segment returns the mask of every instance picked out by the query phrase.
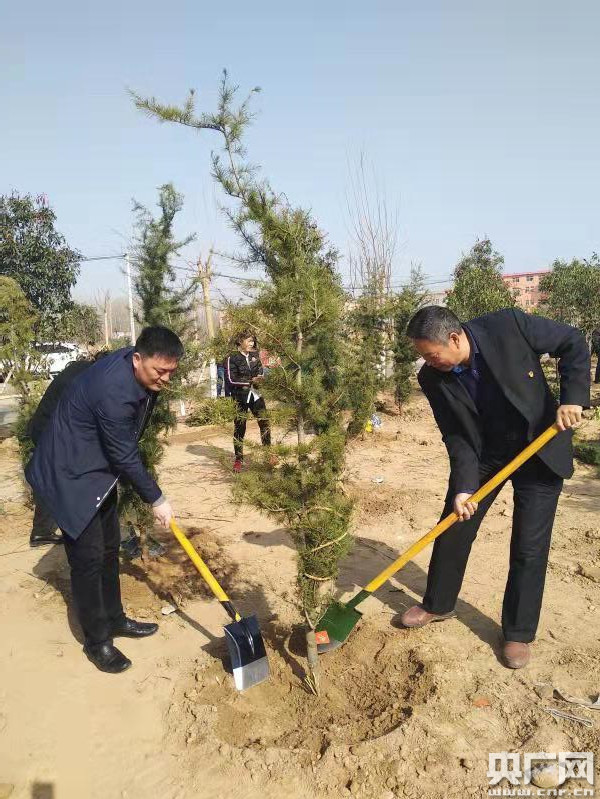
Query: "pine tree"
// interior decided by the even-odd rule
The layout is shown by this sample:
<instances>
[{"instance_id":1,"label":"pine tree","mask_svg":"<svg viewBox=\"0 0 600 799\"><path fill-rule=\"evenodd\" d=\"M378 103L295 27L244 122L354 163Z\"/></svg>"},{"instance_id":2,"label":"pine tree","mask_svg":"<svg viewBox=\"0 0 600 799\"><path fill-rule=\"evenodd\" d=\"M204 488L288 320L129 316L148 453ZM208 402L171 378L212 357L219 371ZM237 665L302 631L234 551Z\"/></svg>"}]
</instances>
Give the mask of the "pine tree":
<instances>
[{"instance_id":1,"label":"pine tree","mask_svg":"<svg viewBox=\"0 0 600 799\"><path fill-rule=\"evenodd\" d=\"M176 275L172 260L193 237L177 241L174 234L174 222L176 215L182 208L183 198L170 183L159 188L159 202L160 214L156 217L145 207L135 202L136 228L133 261L135 270L134 287L139 307L135 319L141 326L160 325L168 327L178 334L186 348L186 353L169 385L160 392L152 415L139 444L142 460L153 477L157 478L157 469L164 455L164 439L176 426L176 417L170 404L181 396L183 382L193 360L190 337L191 325L189 318L191 285L179 290L174 287ZM123 518L139 530L143 555L147 557L147 537L154 524L152 510L128 484L120 487L120 511Z\"/></svg>"},{"instance_id":2,"label":"pine tree","mask_svg":"<svg viewBox=\"0 0 600 799\"><path fill-rule=\"evenodd\" d=\"M372 416L378 391L384 386L385 378L382 367L386 345L386 322L389 310L389 296L383 297L375 286L368 284L362 287L361 295L356 299L351 301L351 308L346 317L346 334L345 382L347 386L347 405L351 413L347 431L351 438L362 432L368 419Z\"/></svg>"},{"instance_id":3,"label":"pine tree","mask_svg":"<svg viewBox=\"0 0 600 799\"><path fill-rule=\"evenodd\" d=\"M268 279L258 285L254 302L237 310L237 319L255 331L259 341L281 358L281 367L271 372L265 394L276 397L281 408L280 416L295 431L295 444L275 446L280 462L275 468L265 451L256 452L252 465L241 476L236 488L239 496L286 524L294 539L298 555L298 591L301 609L307 625L308 687L316 693L319 689L319 668L314 629L328 599L323 590L336 578L339 560L348 551L350 540L348 533L352 504L340 488L346 438L341 415L345 392L340 365L344 295L336 268L337 258L308 212L290 205L284 195L276 195L267 182L259 180L256 168L247 161L242 138L251 118L249 104L253 91L238 107L234 106L237 88L230 85L224 73L217 112L196 114L194 92L190 93L183 107L165 106L154 100L134 96L137 107L159 120L176 122L199 130L217 130L223 138L223 155L212 155L213 175L231 201L224 211L245 248L237 260L243 266L260 265Z\"/></svg>"},{"instance_id":4,"label":"pine tree","mask_svg":"<svg viewBox=\"0 0 600 799\"><path fill-rule=\"evenodd\" d=\"M393 297L393 308L391 314L394 320L394 393L397 404L401 408L410 395L410 380L414 372L414 365L416 354L412 342L406 334L406 328L412 316L426 302L427 294L425 288L423 272L420 267L415 267L411 269L410 282Z\"/></svg>"}]
</instances>

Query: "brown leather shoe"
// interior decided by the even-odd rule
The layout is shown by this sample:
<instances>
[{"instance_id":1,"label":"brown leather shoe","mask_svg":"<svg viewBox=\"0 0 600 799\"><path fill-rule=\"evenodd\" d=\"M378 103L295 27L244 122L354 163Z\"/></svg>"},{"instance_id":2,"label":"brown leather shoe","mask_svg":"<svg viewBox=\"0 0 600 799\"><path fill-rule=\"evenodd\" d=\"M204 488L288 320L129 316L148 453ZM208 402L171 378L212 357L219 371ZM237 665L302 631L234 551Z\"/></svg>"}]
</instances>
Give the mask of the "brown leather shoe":
<instances>
[{"instance_id":1,"label":"brown leather shoe","mask_svg":"<svg viewBox=\"0 0 600 799\"><path fill-rule=\"evenodd\" d=\"M524 667L529 663L531 654L529 644L523 642L505 641L502 650L502 657L505 667L513 669L519 669Z\"/></svg>"},{"instance_id":2,"label":"brown leather shoe","mask_svg":"<svg viewBox=\"0 0 600 799\"><path fill-rule=\"evenodd\" d=\"M455 617L456 613L453 611L449 613L440 615L433 614L428 612L419 605L415 605L400 616L400 621L403 626L409 628L416 628L425 626L431 622L449 619Z\"/></svg>"}]
</instances>

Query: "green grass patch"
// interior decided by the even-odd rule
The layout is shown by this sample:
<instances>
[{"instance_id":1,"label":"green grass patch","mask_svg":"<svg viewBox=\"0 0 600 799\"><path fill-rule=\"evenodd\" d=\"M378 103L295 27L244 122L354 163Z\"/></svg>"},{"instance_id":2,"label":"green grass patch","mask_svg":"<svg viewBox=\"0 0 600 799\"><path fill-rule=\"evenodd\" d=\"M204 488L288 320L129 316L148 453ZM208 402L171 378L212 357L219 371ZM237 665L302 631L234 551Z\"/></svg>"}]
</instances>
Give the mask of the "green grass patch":
<instances>
[{"instance_id":1,"label":"green grass patch","mask_svg":"<svg viewBox=\"0 0 600 799\"><path fill-rule=\"evenodd\" d=\"M574 448L574 453L576 458L583 463L597 467L598 471L598 475L600 478L600 440L596 441L588 441L575 443Z\"/></svg>"}]
</instances>

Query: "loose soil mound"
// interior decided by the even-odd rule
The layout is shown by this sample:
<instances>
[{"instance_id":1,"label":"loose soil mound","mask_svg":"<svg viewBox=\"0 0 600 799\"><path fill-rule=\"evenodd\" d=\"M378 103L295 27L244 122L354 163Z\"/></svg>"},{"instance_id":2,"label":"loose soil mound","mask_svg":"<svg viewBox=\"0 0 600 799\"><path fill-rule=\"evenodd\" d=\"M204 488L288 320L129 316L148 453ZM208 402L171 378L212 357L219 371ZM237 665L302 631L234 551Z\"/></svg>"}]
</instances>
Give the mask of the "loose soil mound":
<instances>
[{"instance_id":1,"label":"loose soil mound","mask_svg":"<svg viewBox=\"0 0 600 799\"><path fill-rule=\"evenodd\" d=\"M266 778L282 760L301 780L307 769L314 770L313 781L318 790L345 789L353 783L369 796L380 796L399 785L401 770L397 751L403 737L403 727L418 707L434 699L437 694L436 680L429 661L423 659L405 634L394 630L375 635L367 628L357 631L343 646L326 656L320 696L316 697L305 690L299 677L300 671L294 655L295 642L279 640L279 651L270 650L271 680L242 693L235 690L231 676L223 673L223 663L213 659L201 660L190 685L185 691L182 707L177 706L170 715L180 735L182 731L180 719L185 718L183 732L187 746L219 747L219 754L244 765L257 779ZM226 657L223 648L218 654Z\"/></svg>"},{"instance_id":2,"label":"loose soil mound","mask_svg":"<svg viewBox=\"0 0 600 799\"><path fill-rule=\"evenodd\" d=\"M219 705L219 712L215 732L221 741L239 747L248 747L256 744L302 750L309 754L321 753L331 745L353 745L381 737L396 729L410 716L415 705L424 702L435 689L425 666L413 649L403 647L398 635L384 635L382 639L368 638L358 633L342 647L326 657L324 683L319 698L307 693L287 662L280 654L274 653L271 658L272 679L242 694L235 691L229 678L217 682L215 678L221 670L220 662L197 674L196 701L200 704ZM375 668L378 680L372 679Z\"/></svg>"},{"instance_id":3,"label":"loose soil mound","mask_svg":"<svg viewBox=\"0 0 600 799\"><path fill-rule=\"evenodd\" d=\"M197 570L177 541L171 534L164 532L156 536L166 548L165 554L157 558L151 558L144 564L138 559L131 561L124 560L122 569L123 573L148 586L156 597L162 600L175 601L178 606L184 605L187 600L199 597L212 598L213 594L199 574ZM224 556L223 549L210 529L191 526L185 530L187 536L219 582L225 587L235 584L239 567L236 563ZM124 594L126 600L134 601L135 589L130 581L126 580Z\"/></svg>"},{"instance_id":4,"label":"loose soil mound","mask_svg":"<svg viewBox=\"0 0 600 799\"><path fill-rule=\"evenodd\" d=\"M181 690L181 698L170 708L171 735L186 749L191 762L220 764L220 769L239 769L256 784L257 796L285 773L287 795L301 797L316 795L434 799L450 796L479 796L486 783L487 753L495 751L593 751L598 743L597 731L571 725L566 736L555 721L541 710L543 703L532 690L531 681L490 664L488 647L481 648L466 662L460 646L438 644L463 628L458 620L430 631L411 631L381 627L381 620L364 620L344 645L323 658L322 692L317 698L304 690L294 652L298 643L271 629L266 631L271 669L271 680L242 693L236 692L231 675L224 673L225 646L214 647L209 657L200 657L188 682ZM595 655L589 650L570 663L561 655L562 679L575 688L583 659L590 667ZM245 779L232 771L229 780ZM554 660L548 651L547 666Z\"/></svg>"}]
</instances>

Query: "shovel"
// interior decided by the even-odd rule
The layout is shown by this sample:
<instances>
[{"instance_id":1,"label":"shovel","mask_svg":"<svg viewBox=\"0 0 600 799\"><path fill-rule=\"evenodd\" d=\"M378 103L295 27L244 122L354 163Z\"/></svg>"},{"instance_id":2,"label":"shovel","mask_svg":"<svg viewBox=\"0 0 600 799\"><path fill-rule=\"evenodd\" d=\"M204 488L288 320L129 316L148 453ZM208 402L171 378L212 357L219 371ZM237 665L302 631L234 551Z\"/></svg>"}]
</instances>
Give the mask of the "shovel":
<instances>
[{"instance_id":1,"label":"shovel","mask_svg":"<svg viewBox=\"0 0 600 799\"><path fill-rule=\"evenodd\" d=\"M215 596L220 602L233 621L224 627L231 662L235 685L238 690L243 691L252 686L269 679L269 665L263 640L256 616L242 617L239 613L186 536L173 519L169 524L173 533Z\"/></svg>"},{"instance_id":2,"label":"shovel","mask_svg":"<svg viewBox=\"0 0 600 799\"><path fill-rule=\"evenodd\" d=\"M393 575L417 555L422 549L452 526L458 519L457 513L452 512L437 524L434 528L415 543L346 603L334 602L327 609L317 625L316 632L317 649L320 654L333 650L345 642L362 615L356 608ZM560 431L555 424L548 428L500 471L474 493L466 502L479 502L489 494L538 451Z\"/></svg>"}]
</instances>

